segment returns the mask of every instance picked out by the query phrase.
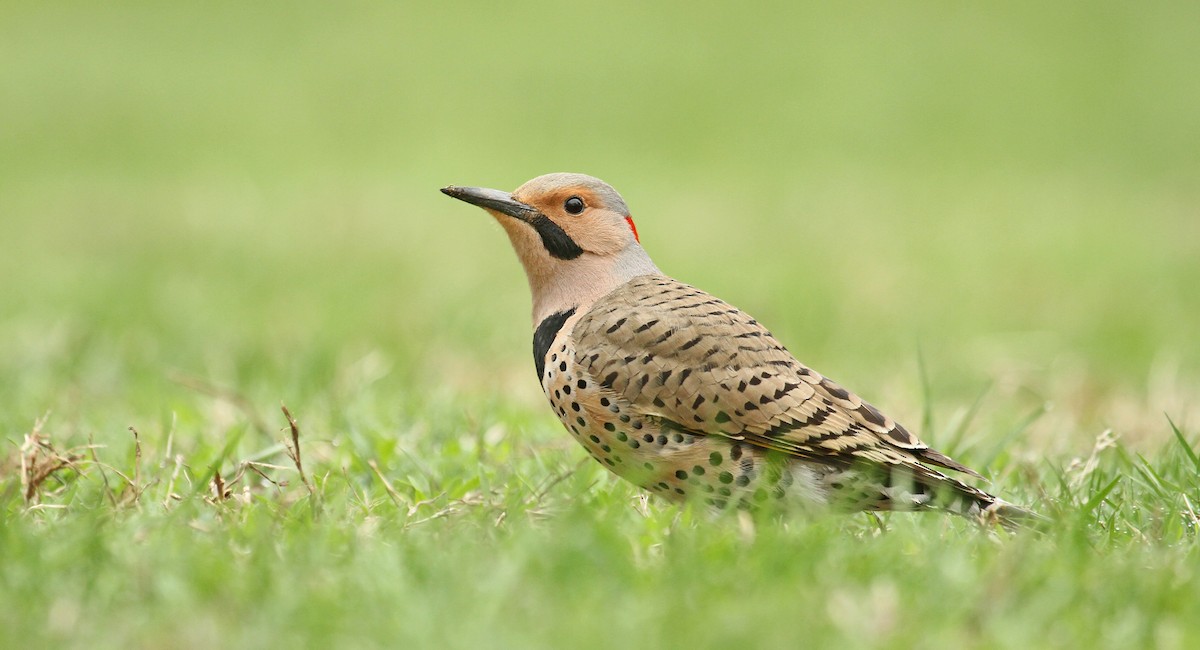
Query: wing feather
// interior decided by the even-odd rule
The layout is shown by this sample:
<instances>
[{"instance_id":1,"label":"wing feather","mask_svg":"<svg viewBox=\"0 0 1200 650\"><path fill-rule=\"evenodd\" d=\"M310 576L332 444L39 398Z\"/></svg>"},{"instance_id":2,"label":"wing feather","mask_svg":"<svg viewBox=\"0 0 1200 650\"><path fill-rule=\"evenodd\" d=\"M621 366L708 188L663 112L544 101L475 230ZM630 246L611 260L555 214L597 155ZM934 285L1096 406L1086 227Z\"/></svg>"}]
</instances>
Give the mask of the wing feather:
<instances>
[{"instance_id":1,"label":"wing feather","mask_svg":"<svg viewBox=\"0 0 1200 650\"><path fill-rule=\"evenodd\" d=\"M974 471L932 449L898 423L852 393L799 362L769 331L747 314L702 291L664 276L640 276L601 299L575 325L571 334L576 341L576 363L606 389L624 399L643 415L656 417L693 432L730 437L802 458L839 465L861 460L887 465L907 465L919 472L920 462L977 476Z\"/></svg>"}]
</instances>

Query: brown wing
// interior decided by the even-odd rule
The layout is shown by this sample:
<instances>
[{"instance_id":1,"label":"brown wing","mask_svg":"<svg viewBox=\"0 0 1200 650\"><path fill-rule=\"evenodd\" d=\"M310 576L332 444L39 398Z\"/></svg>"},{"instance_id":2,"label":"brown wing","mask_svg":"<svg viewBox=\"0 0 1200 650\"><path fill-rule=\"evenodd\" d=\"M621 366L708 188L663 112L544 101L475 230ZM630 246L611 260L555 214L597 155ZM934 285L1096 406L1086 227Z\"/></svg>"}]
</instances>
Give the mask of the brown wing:
<instances>
[{"instance_id":1,"label":"brown wing","mask_svg":"<svg viewBox=\"0 0 1200 650\"><path fill-rule=\"evenodd\" d=\"M799 457L839 465L861 460L890 465L913 465L922 462L979 476L975 472L925 445L905 428L853 394L800 363L765 328L747 314L695 288L663 276L641 276L601 299L576 323L572 331L576 344L576 363L603 386L623 398L641 413L670 421L687 430L733 438Z\"/></svg>"}]
</instances>

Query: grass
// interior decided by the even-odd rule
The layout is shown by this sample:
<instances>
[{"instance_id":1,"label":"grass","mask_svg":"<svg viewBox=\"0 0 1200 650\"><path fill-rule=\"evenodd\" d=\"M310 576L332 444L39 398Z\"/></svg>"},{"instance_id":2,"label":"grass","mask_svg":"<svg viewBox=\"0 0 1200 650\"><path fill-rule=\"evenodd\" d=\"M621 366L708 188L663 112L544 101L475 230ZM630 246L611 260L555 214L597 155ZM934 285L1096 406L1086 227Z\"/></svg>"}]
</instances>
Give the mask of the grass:
<instances>
[{"instance_id":1,"label":"grass","mask_svg":"<svg viewBox=\"0 0 1200 650\"><path fill-rule=\"evenodd\" d=\"M984 7L642 6L317 5L216 3L201 9L127 2L101 9L82 3L5 4L0 17L0 531L0 647L406 646L449 647L794 647L799 644L866 647L1192 646L1200 636L1198 382L1200 125L1195 6L1180 2L1132 9L1117 3ZM631 205L646 247L665 270L753 312L803 360L847 385L989 478L990 488L1055 520L1044 535L983 533L965 522L932 514L804 518L710 513L649 501L596 466L562 432L537 389L528 357L528 295L512 252L489 219L436 193L448 183L506 187L553 170L588 171L613 182ZM299 423L295 440L281 402Z\"/></svg>"}]
</instances>

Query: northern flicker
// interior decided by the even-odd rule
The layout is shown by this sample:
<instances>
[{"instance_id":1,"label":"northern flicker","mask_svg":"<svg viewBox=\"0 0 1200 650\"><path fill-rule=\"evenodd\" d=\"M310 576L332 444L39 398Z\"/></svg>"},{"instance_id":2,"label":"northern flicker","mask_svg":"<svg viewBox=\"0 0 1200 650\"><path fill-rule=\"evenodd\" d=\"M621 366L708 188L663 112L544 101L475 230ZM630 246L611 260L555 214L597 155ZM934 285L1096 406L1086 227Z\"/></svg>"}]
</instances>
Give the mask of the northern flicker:
<instances>
[{"instance_id":1,"label":"northern flicker","mask_svg":"<svg viewBox=\"0 0 1200 650\"><path fill-rule=\"evenodd\" d=\"M586 174L556 173L533 178L513 192L451 185L441 192L487 210L506 231L527 275L533 301L533 353L538 379L556 415L587 452L611 471L653 493L675 500L698 498L716 507L753 506L766 502L821 504L861 510L906 510L940 508L973 518L1010 523L1036 516L947 474L948 470L979 477L976 472L928 446L894 420L834 382L801 363L751 316L719 299L661 273L644 250L624 199L611 186Z\"/></svg>"}]
</instances>

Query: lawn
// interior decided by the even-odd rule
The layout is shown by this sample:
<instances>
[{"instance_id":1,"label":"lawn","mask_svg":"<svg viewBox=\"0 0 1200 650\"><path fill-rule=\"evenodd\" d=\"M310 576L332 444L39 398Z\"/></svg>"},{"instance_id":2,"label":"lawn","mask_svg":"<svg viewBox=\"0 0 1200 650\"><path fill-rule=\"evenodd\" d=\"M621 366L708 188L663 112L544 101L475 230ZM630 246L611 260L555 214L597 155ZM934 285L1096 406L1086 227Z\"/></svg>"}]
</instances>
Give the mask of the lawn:
<instances>
[{"instance_id":1,"label":"lawn","mask_svg":"<svg viewBox=\"0 0 1200 650\"><path fill-rule=\"evenodd\" d=\"M1075 3L808 5L377 3L108 3L8 3L0 13L0 647L1006 647L1189 648L1200 642L1200 167L1200 8L1194 3ZM503 234L488 216L438 193L447 184L511 188L545 171L586 171L614 184L630 205L644 245L663 270L752 312L805 363L848 386L987 478L981 485L1053 519L1045 531L1007 534L936 513L814 516L712 512L649 500L593 463L554 419L533 377L527 284Z\"/></svg>"}]
</instances>

